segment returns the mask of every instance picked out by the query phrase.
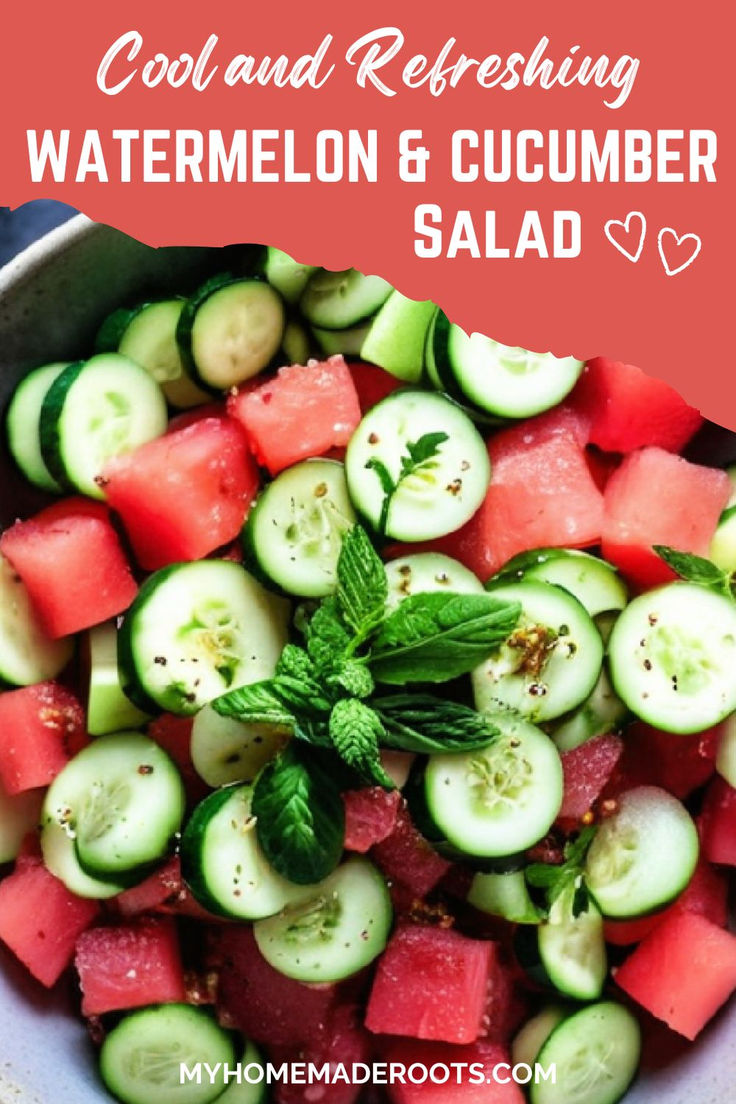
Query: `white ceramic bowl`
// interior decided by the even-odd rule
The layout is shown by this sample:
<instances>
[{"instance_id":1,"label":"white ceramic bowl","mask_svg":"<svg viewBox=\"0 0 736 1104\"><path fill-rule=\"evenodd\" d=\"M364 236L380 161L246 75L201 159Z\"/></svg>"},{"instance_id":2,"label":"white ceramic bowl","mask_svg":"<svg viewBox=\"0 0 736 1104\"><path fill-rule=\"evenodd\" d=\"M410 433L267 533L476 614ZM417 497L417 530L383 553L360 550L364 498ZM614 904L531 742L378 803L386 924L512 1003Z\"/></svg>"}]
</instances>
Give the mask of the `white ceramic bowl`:
<instances>
[{"instance_id":1,"label":"white ceramic bowl","mask_svg":"<svg viewBox=\"0 0 736 1104\"><path fill-rule=\"evenodd\" d=\"M198 249L152 249L112 229L78 216L35 243L0 272L0 409L4 407L15 383L28 369L42 362L86 355L99 322L112 309L134 296L188 289L205 273L224 266L221 251ZM97 1079L93 1052L82 1023L74 1014L70 981L62 981L51 994L35 983L5 950L0 947L0 1104L101 1104L109 1098ZM626 1099L626 1104L725 1104L736 1099L736 1004L732 1003L705 1031L696 1045L679 1054L660 1071L641 1077ZM37 505L4 452L0 457L0 528ZM736 455L730 440L725 447Z\"/></svg>"}]
</instances>

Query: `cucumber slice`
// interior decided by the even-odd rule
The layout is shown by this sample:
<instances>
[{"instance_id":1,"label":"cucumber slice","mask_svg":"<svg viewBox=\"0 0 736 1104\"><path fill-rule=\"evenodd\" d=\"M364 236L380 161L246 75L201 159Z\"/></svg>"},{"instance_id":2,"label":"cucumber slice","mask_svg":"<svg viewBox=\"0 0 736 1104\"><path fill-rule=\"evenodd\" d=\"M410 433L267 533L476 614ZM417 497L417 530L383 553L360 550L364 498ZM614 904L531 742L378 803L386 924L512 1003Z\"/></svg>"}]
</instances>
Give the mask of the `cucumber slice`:
<instances>
[{"instance_id":1,"label":"cucumber slice","mask_svg":"<svg viewBox=\"0 0 736 1104\"><path fill-rule=\"evenodd\" d=\"M494 586L492 593L500 599L522 603L521 619L514 633L471 674L476 706L480 712L495 712L501 709L512 709L534 722L554 720L578 706L589 697L600 675L603 657L603 643L593 621L580 602L567 591L548 583L534 581Z\"/></svg>"},{"instance_id":2,"label":"cucumber slice","mask_svg":"<svg viewBox=\"0 0 736 1104\"><path fill-rule=\"evenodd\" d=\"M322 352L326 355L341 354L345 356L359 356L365 339L370 329L370 322L346 329L330 330L312 326L312 332Z\"/></svg>"},{"instance_id":3,"label":"cucumber slice","mask_svg":"<svg viewBox=\"0 0 736 1104\"><path fill-rule=\"evenodd\" d=\"M541 548L519 554L510 560L486 585L489 590L497 585L528 580L536 580L559 586L567 590L577 598L592 617L610 610L621 610L627 605L628 595L626 586L614 566L606 561L583 551L554 548Z\"/></svg>"},{"instance_id":4,"label":"cucumber slice","mask_svg":"<svg viewBox=\"0 0 736 1104\"><path fill-rule=\"evenodd\" d=\"M573 900L577 886L572 883L557 896L550 909L548 919L538 927L538 950L543 967L552 984L562 993L577 1000L586 1001L598 999L602 992L608 970L602 916L595 904L589 900L587 910L574 917L573 912Z\"/></svg>"},{"instance_id":5,"label":"cucumber slice","mask_svg":"<svg viewBox=\"0 0 736 1104\"><path fill-rule=\"evenodd\" d=\"M306 889L285 880L268 863L257 840L256 821L251 812L252 785L244 784L220 789L209 795L197 806L184 831L181 843L182 873L194 896L204 907L215 914L241 920L255 920L276 913L291 901L303 898Z\"/></svg>"},{"instance_id":6,"label":"cucumber slice","mask_svg":"<svg viewBox=\"0 0 736 1104\"><path fill-rule=\"evenodd\" d=\"M681 802L664 790L654 786L643 786L627 791L619 800L617 811L600 825L586 856L585 873L586 884L604 915L615 918L628 918L660 910L684 890L694 873L699 853L698 835L694 822Z\"/></svg>"},{"instance_id":7,"label":"cucumber slice","mask_svg":"<svg viewBox=\"0 0 736 1104\"><path fill-rule=\"evenodd\" d=\"M40 436L42 456L50 472L60 485L68 489L76 489L94 498L104 499L104 489L101 474L107 462L118 455L132 451L140 445L164 433L167 426L166 404L160 388L144 368L120 353L94 355L89 361L69 364L52 383L43 401L40 418Z\"/></svg>"},{"instance_id":8,"label":"cucumber slice","mask_svg":"<svg viewBox=\"0 0 736 1104\"><path fill-rule=\"evenodd\" d=\"M457 325L450 323L442 312L435 322L433 337L434 360L440 378L451 383L449 390L454 391L464 400L493 415L516 419L534 416L560 403L573 388L585 364L571 357L558 358L549 353L535 353L516 347L509 347L478 333L468 334Z\"/></svg>"},{"instance_id":9,"label":"cucumber slice","mask_svg":"<svg viewBox=\"0 0 736 1104\"><path fill-rule=\"evenodd\" d=\"M278 293L265 281L253 278L240 279L228 275L215 277L202 286L184 306L177 328L176 336L184 358L196 382L211 390L226 390L251 378L267 367L280 348L286 323L283 301Z\"/></svg>"},{"instance_id":10,"label":"cucumber slice","mask_svg":"<svg viewBox=\"0 0 736 1104\"><path fill-rule=\"evenodd\" d=\"M716 761L716 770L732 787L736 788L736 714L732 714L723 724L721 732Z\"/></svg>"},{"instance_id":11,"label":"cucumber slice","mask_svg":"<svg viewBox=\"0 0 736 1104\"><path fill-rule=\"evenodd\" d=\"M63 670L71 659L74 648L73 637L51 639L45 632L23 582L5 557L0 554L0 685L26 686L54 678Z\"/></svg>"},{"instance_id":12,"label":"cucumber slice","mask_svg":"<svg viewBox=\"0 0 736 1104\"><path fill-rule=\"evenodd\" d=\"M42 810L42 824L40 842L45 866L54 875L74 894L81 897L101 900L110 898L120 893L130 885L130 879L124 878L117 881L92 877L83 870L78 858L72 833L56 819L44 817L44 810L54 800L53 787L48 792Z\"/></svg>"},{"instance_id":13,"label":"cucumber slice","mask_svg":"<svg viewBox=\"0 0 736 1104\"><path fill-rule=\"evenodd\" d=\"M542 1010L524 1024L515 1037L511 1045L511 1054L513 1063L533 1066L542 1047L555 1027L570 1013L560 1005L550 1005Z\"/></svg>"},{"instance_id":14,"label":"cucumber slice","mask_svg":"<svg viewBox=\"0 0 736 1104\"><path fill-rule=\"evenodd\" d=\"M441 380L434 355L434 335L439 315L443 313L436 307L430 319L425 339L423 355L424 361L424 374L427 382L433 390L442 392L445 390L442 379Z\"/></svg>"},{"instance_id":15,"label":"cucumber slice","mask_svg":"<svg viewBox=\"0 0 736 1104\"><path fill-rule=\"evenodd\" d=\"M555 724L551 732L552 738L560 752L571 750L596 737L617 730L622 727L630 711L614 692L604 664L592 693L570 716Z\"/></svg>"},{"instance_id":16,"label":"cucumber slice","mask_svg":"<svg viewBox=\"0 0 736 1104\"><path fill-rule=\"evenodd\" d=\"M267 1097L267 1088L266 1073L262 1056L254 1044L248 1039L240 1061L241 1081L231 1080L223 1094L217 1098L219 1104L265 1104Z\"/></svg>"},{"instance_id":17,"label":"cucumber slice","mask_svg":"<svg viewBox=\"0 0 736 1104\"><path fill-rule=\"evenodd\" d=\"M68 361L45 365L32 371L19 383L14 392L6 416L6 428L9 449L16 463L27 479L37 487L50 492L61 492L62 488L50 472L42 456L40 438L40 417L42 405L50 386L68 365Z\"/></svg>"},{"instance_id":18,"label":"cucumber slice","mask_svg":"<svg viewBox=\"0 0 736 1104\"><path fill-rule=\"evenodd\" d=\"M306 364L311 354L311 347L308 333L299 322L290 319L285 326L281 346L284 358L287 364Z\"/></svg>"},{"instance_id":19,"label":"cucumber slice","mask_svg":"<svg viewBox=\"0 0 736 1104\"><path fill-rule=\"evenodd\" d=\"M490 717L501 733L485 748L477 751L430 756L424 776L425 799L431 817L446 839L466 855L485 857L511 856L530 847L545 835L558 815L562 803L563 781L560 758L551 740L535 726L508 713Z\"/></svg>"},{"instance_id":20,"label":"cucumber slice","mask_svg":"<svg viewBox=\"0 0 736 1104\"><path fill-rule=\"evenodd\" d=\"M146 1008L126 1015L106 1036L100 1052L100 1074L107 1089L124 1104L209 1104L216 1099L224 1099L225 1069L235 1067L234 1038L216 1023L211 1013L200 1006L173 1003ZM211 1079L205 1070L199 1080L182 1077L182 1064L191 1069L200 1064L215 1072Z\"/></svg>"},{"instance_id":21,"label":"cucumber slice","mask_svg":"<svg viewBox=\"0 0 736 1104\"><path fill-rule=\"evenodd\" d=\"M468 903L477 909L491 915L500 917L513 923L526 924L540 924L541 914L531 900L523 871L519 870L506 873L475 873L467 898Z\"/></svg>"},{"instance_id":22,"label":"cucumber slice","mask_svg":"<svg viewBox=\"0 0 736 1104\"><path fill-rule=\"evenodd\" d=\"M405 597L416 594L443 591L450 593L483 593L483 587L479 579L461 563L443 554L428 552L403 556L386 564L386 571L388 582L387 611L393 611Z\"/></svg>"},{"instance_id":23,"label":"cucumber slice","mask_svg":"<svg viewBox=\"0 0 736 1104\"><path fill-rule=\"evenodd\" d=\"M0 865L15 859L25 836L37 826L40 820L44 793L42 789L27 790L10 796L0 782Z\"/></svg>"},{"instance_id":24,"label":"cucumber slice","mask_svg":"<svg viewBox=\"0 0 736 1104\"><path fill-rule=\"evenodd\" d=\"M409 383L418 383L422 375L424 366L424 351L428 329L437 308L431 301L414 301L393 289L371 323L360 352L361 359L377 365L396 377Z\"/></svg>"},{"instance_id":25,"label":"cucumber slice","mask_svg":"<svg viewBox=\"0 0 736 1104\"><path fill-rule=\"evenodd\" d=\"M185 409L209 401L208 393L197 387L186 369L176 338L176 330L186 300L177 298L143 304L136 310L121 333L116 347L118 352L129 357L148 371L159 384L167 400L176 408Z\"/></svg>"},{"instance_id":26,"label":"cucumber slice","mask_svg":"<svg viewBox=\"0 0 736 1104\"><path fill-rule=\"evenodd\" d=\"M126 616L119 634L119 660L123 689L142 708L161 709L181 715L189 715L229 689L272 676L287 639L288 604L270 594L237 563L218 559L169 566L151 575L143 585Z\"/></svg>"},{"instance_id":27,"label":"cucumber slice","mask_svg":"<svg viewBox=\"0 0 736 1104\"><path fill-rule=\"evenodd\" d=\"M178 771L165 751L149 737L137 732L123 732L101 737L78 753L63 769L49 788L43 807L44 821L56 823L72 839L80 867L93 878L123 879L132 872L142 871L168 853L171 841L181 824L185 806L184 788Z\"/></svg>"},{"instance_id":28,"label":"cucumber slice","mask_svg":"<svg viewBox=\"0 0 736 1104\"><path fill-rule=\"evenodd\" d=\"M191 735L190 752L194 768L207 785L214 788L238 782L252 782L261 768L277 754L285 744L290 734L289 730L266 724L245 724L233 718L221 716L207 704L195 716Z\"/></svg>"},{"instance_id":29,"label":"cucumber slice","mask_svg":"<svg viewBox=\"0 0 736 1104\"><path fill-rule=\"evenodd\" d=\"M484 499L490 479L490 464L485 443L470 419L445 397L432 393L401 390L392 394L368 411L349 442L345 461L348 486L353 503L374 527L392 539L410 542L434 539L460 528L476 511ZM426 460L417 460L412 474L402 474L412 462L412 454L423 453L420 442L432 444L434 434L439 437ZM396 485L394 492L387 494L386 476Z\"/></svg>"},{"instance_id":30,"label":"cucumber slice","mask_svg":"<svg viewBox=\"0 0 736 1104\"><path fill-rule=\"evenodd\" d=\"M736 505L729 505L721 515L714 535L711 541L708 558L724 571L732 572L736 571Z\"/></svg>"},{"instance_id":31,"label":"cucumber slice","mask_svg":"<svg viewBox=\"0 0 736 1104\"><path fill-rule=\"evenodd\" d=\"M117 657L117 630L114 621L93 627L87 634L87 645L89 668L87 707L87 730L90 735L97 736L140 727L150 719L150 715L137 708L123 692L120 682Z\"/></svg>"},{"instance_id":32,"label":"cucumber slice","mask_svg":"<svg viewBox=\"0 0 736 1104\"><path fill-rule=\"evenodd\" d=\"M357 973L375 959L385 948L392 922L391 899L384 879L371 863L361 858L351 858L317 886L312 887L308 897L284 909L280 914L254 924L254 934L261 953L274 968L289 977L305 982L334 982Z\"/></svg>"},{"instance_id":33,"label":"cucumber slice","mask_svg":"<svg viewBox=\"0 0 736 1104\"><path fill-rule=\"evenodd\" d=\"M641 1034L637 1021L627 1009L611 1000L591 1005L562 1020L553 1030L541 1048L536 1060L543 1069L556 1068L556 1079L538 1080L530 1085L530 1104L616 1104L626 1092L637 1071L641 1049Z\"/></svg>"},{"instance_id":34,"label":"cucumber slice","mask_svg":"<svg viewBox=\"0 0 736 1104\"><path fill-rule=\"evenodd\" d=\"M736 678L732 677L736 664L736 605L729 599L696 584L677 582L648 592L634 599L618 618L609 642L610 671L614 687L619 696L637 716L654 726L673 733L694 733L716 725L736 709Z\"/></svg>"},{"instance_id":35,"label":"cucumber slice","mask_svg":"<svg viewBox=\"0 0 736 1104\"><path fill-rule=\"evenodd\" d=\"M387 299L392 289L387 281L375 275L365 275L353 269L334 272L319 268L310 278L300 299L300 310L310 324L326 330L344 330L355 326L371 316Z\"/></svg>"},{"instance_id":36,"label":"cucumber slice","mask_svg":"<svg viewBox=\"0 0 736 1104\"><path fill-rule=\"evenodd\" d=\"M337 584L336 569L344 533L355 524L356 518L348 493L344 465L332 460L309 459L283 471L266 487L249 513L244 532L245 546L265 577L288 593L302 597L321 597L333 592Z\"/></svg>"},{"instance_id":37,"label":"cucumber slice","mask_svg":"<svg viewBox=\"0 0 736 1104\"><path fill-rule=\"evenodd\" d=\"M263 273L266 279L280 294L287 303L292 304L298 302L312 274L317 271L316 266L305 265L295 260L285 252L275 247L267 247L263 268Z\"/></svg>"}]
</instances>

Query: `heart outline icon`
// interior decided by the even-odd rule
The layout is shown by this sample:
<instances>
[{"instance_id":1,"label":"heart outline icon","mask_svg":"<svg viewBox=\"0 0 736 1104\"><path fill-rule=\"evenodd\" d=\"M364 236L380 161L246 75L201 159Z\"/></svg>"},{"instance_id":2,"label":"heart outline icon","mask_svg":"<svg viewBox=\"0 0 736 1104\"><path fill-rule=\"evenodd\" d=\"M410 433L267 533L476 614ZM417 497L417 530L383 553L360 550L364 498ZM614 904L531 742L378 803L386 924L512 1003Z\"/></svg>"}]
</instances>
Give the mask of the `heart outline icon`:
<instances>
[{"instance_id":1,"label":"heart outline icon","mask_svg":"<svg viewBox=\"0 0 736 1104\"><path fill-rule=\"evenodd\" d=\"M642 253L646 237L647 227L646 219L643 213L638 211L630 211L623 220L609 219L604 226L604 233L611 244L627 259L633 263L637 263ZM638 219L641 225L641 229L637 248L635 253L630 252L625 245L618 241L612 232L612 227L621 227L627 236L631 233L630 225L631 219Z\"/></svg>"},{"instance_id":2,"label":"heart outline icon","mask_svg":"<svg viewBox=\"0 0 736 1104\"><path fill-rule=\"evenodd\" d=\"M671 276L677 275L694 262L702 249L702 240L699 235L691 232L680 235L671 227L663 227L658 234L658 250L666 275ZM695 243L693 251L687 260L674 269L670 268L663 242L665 234L669 234L674 238L676 247L680 246L689 239Z\"/></svg>"}]
</instances>

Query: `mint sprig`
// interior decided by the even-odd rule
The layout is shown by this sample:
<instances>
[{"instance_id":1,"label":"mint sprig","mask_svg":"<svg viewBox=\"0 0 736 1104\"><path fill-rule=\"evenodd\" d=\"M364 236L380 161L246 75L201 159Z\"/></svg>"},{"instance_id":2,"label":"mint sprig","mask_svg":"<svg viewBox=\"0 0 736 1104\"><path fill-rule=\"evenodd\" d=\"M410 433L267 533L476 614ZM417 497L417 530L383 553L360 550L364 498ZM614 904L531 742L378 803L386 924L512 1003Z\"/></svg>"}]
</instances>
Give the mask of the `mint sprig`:
<instances>
[{"instance_id":1,"label":"mint sprig","mask_svg":"<svg viewBox=\"0 0 736 1104\"><path fill-rule=\"evenodd\" d=\"M583 828L575 839L566 843L564 850L564 863L556 865L541 863L530 864L525 871L526 880L531 886L545 890L547 908L548 912L557 898L564 892L572 890L572 915L574 919L588 910L590 898L583 876L583 869L586 853L596 833L596 826L592 825Z\"/></svg>"},{"instance_id":2,"label":"mint sprig","mask_svg":"<svg viewBox=\"0 0 736 1104\"><path fill-rule=\"evenodd\" d=\"M684 581L695 583L733 599L735 582L733 574L723 570L711 561L703 557L690 553L682 552L668 546L654 545L652 550Z\"/></svg>"},{"instance_id":3,"label":"mint sprig","mask_svg":"<svg viewBox=\"0 0 736 1104\"><path fill-rule=\"evenodd\" d=\"M398 476L394 478L384 462L377 457L371 457L366 464L366 468L375 471L381 485L384 495L377 528L381 536L386 534L389 510L394 497L402 482L410 477L423 471L428 471L437 465L433 462L439 451L440 446L449 439L447 434L441 431L424 434L415 442L406 442L407 453L401 456Z\"/></svg>"}]
</instances>

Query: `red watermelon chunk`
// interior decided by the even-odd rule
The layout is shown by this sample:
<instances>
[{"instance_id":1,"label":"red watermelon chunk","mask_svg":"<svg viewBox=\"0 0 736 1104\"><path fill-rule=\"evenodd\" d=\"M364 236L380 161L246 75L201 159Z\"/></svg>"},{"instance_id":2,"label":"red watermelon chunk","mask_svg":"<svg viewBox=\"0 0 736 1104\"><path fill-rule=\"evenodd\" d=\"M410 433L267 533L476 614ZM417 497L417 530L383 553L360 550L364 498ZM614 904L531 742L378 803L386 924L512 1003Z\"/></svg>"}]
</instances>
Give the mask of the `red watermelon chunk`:
<instances>
[{"instance_id":1,"label":"red watermelon chunk","mask_svg":"<svg viewBox=\"0 0 736 1104\"><path fill-rule=\"evenodd\" d=\"M405 803L398 807L394 828L385 839L373 847L371 855L375 862L390 881L397 883L416 898L423 898L434 888L450 868L451 864L436 852L414 826Z\"/></svg>"},{"instance_id":2,"label":"red watermelon chunk","mask_svg":"<svg viewBox=\"0 0 736 1104\"><path fill-rule=\"evenodd\" d=\"M653 785L662 787L681 800L708 781L714 773L719 735L718 727L693 734L676 734L663 732L641 722L636 722L627 727L623 737L624 748L623 753L604 791L604 797L615 797L627 790L640 785Z\"/></svg>"},{"instance_id":3,"label":"red watermelon chunk","mask_svg":"<svg viewBox=\"0 0 736 1104\"><path fill-rule=\"evenodd\" d=\"M488 978L486 1002L483 1014L481 1035L490 1042L507 1044L530 1013L527 1001L518 982L523 975L523 971L507 962L501 944L490 942L490 968Z\"/></svg>"},{"instance_id":4,"label":"red watermelon chunk","mask_svg":"<svg viewBox=\"0 0 736 1104\"><path fill-rule=\"evenodd\" d=\"M377 366L364 362L354 362L349 365L349 369L357 394L362 414L399 388L405 385L401 380Z\"/></svg>"},{"instance_id":5,"label":"red watermelon chunk","mask_svg":"<svg viewBox=\"0 0 736 1104\"><path fill-rule=\"evenodd\" d=\"M17 869L0 883L0 938L39 982L48 987L52 986L71 962L78 937L95 919L99 910L98 902L75 896L38 861L26 859Z\"/></svg>"},{"instance_id":6,"label":"red watermelon chunk","mask_svg":"<svg viewBox=\"0 0 736 1104\"><path fill-rule=\"evenodd\" d=\"M629 920L604 920L604 931L606 940L615 945L624 946L639 942L669 916L685 913L695 913L703 916L718 926L725 927L728 919L728 882L724 873L716 869L701 856L690 883L673 904L658 913Z\"/></svg>"},{"instance_id":7,"label":"red watermelon chunk","mask_svg":"<svg viewBox=\"0 0 736 1104\"><path fill-rule=\"evenodd\" d=\"M182 889L182 883L179 856L172 856L167 862L138 884L124 891L113 898L111 903L123 917L129 917L157 909L177 898Z\"/></svg>"},{"instance_id":8,"label":"red watermelon chunk","mask_svg":"<svg viewBox=\"0 0 736 1104\"><path fill-rule=\"evenodd\" d=\"M28 520L17 522L0 537L0 549L20 576L47 632L54 637L69 635L109 619L125 610L136 596L137 587L105 505L86 499L73 498L54 504Z\"/></svg>"},{"instance_id":9,"label":"red watermelon chunk","mask_svg":"<svg viewBox=\"0 0 736 1104\"><path fill-rule=\"evenodd\" d=\"M652 549L652 545L659 544L707 557L711 540L721 513L731 494L731 484L725 472L697 465L658 447L648 447L627 456L605 486L602 552L635 587L644 589L669 581L676 576Z\"/></svg>"},{"instance_id":10,"label":"red watermelon chunk","mask_svg":"<svg viewBox=\"0 0 736 1104\"><path fill-rule=\"evenodd\" d=\"M598 543L601 534L603 515L603 498L591 474L584 447L587 430L584 421L566 406L554 410L500 432L490 439L488 446L492 469L490 485L484 502L471 520L458 531L434 543L434 547L460 560L484 582L513 556L520 552L539 547L578 547Z\"/></svg>"},{"instance_id":11,"label":"red watermelon chunk","mask_svg":"<svg viewBox=\"0 0 736 1104\"><path fill-rule=\"evenodd\" d=\"M81 934L76 945L75 963L82 992L82 1014L89 1016L100 1015L106 1012L129 1009L151 1004L186 1001L186 994L177 933L173 920L166 918L147 918L118 925L91 928Z\"/></svg>"},{"instance_id":12,"label":"red watermelon chunk","mask_svg":"<svg viewBox=\"0 0 736 1104\"><path fill-rule=\"evenodd\" d=\"M103 473L107 502L120 516L140 565L148 570L155 570L172 563L199 559L237 537L259 484L259 476L241 425L226 417L207 417L144 444L132 452L116 458L107 465Z\"/></svg>"},{"instance_id":13,"label":"red watermelon chunk","mask_svg":"<svg viewBox=\"0 0 736 1104\"><path fill-rule=\"evenodd\" d=\"M57 683L49 681L0 694L0 778L6 791L10 794L49 785L70 759L86 742L84 710L73 693Z\"/></svg>"},{"instance_id":14,"label":"red watermelon chunk","mask_svg":"<svg viewBox=\"0 0 736 1104\"><path fill-rule=\"evenodd\" d=\"M407 1078L405 1083L395 1082L389 1089L392 1104L524 1104L524 1095L520 1087L510 1078L511 1058L505 1046L483 1040L470 1045L460 1046L407 1039L393 1039L385 1041L382 1047L382 1056L388 1063L398 1063L408 1068L414 1065L428 1072L433 1066L448 1067L449 1077L446 1083L434 1083L428 1075L424 1084L414 1084ZM445 1075L439 1070L436 1077L440 1078ZM469 1068L476 1067L472 1073Z\"/></svg>"},{"instance_id":15,"label":"red watermelon chunk","mask_svg":"<svg viewBox=\"0 0 736 1104\"><path fill-rule=\"evenodd\" d=\"M345 809L345 835L344 846L346 850L362 853L366 852L374 845L385 839L392 831L395 825L401 796L397 790L388 792L377 786L358 790L346 791L342 796Z\"/></svg>"},{"instance_id":16,"label":"red watermelon chunk","mask_svg":"<svg viewBox=\"0 0 736 1104\"><path fill-rule=\"evenodd\" d=\"M352 1081L351 1073L354 1065L367 1063L370 1057L371 1041L361 1022L360 1012L355 1005L340 1004L331 1012L318 1037L303 1048L277 1048L271 1051L270 1058L277 1066L284 1062L303 1062L312 1063L320 1070L327 1066L335 1082L315 1081L308 1089L296 1079L285 1082L278 1082L274 1094L275 1104L304 1104L306 1099L311 1104L354 1104L359 1098L363 1087L358 1080ZM336 1075L341 1064L347 1072L350 1084Z\"/></svg>"},{"instance_id":17,"label":"red watermelon chunk","mask_svg":"<svg viewBox=\"0 0 736 1104\"><path fill-rule=\"evenodd\" d=\"M231 1025L256 1042L268 1046L305 1046L323 1039L329 1015L337 1001L339 989L336 984L310 985L293 980L275 970L261 955L250 928L238 925L224 927L213 935L215 963L219 968L217 1003L222 1021Z\"/></svg>"},{"instance_id":18,"label":"red watermelon chunk","mask_svg":"<svg viewBox=\"0 0 736 1104\"><path fill-rule=\"evenodd\" d=\"M606 451L624 453L646 446L656 446L674 452L679 452L704 421L702 416L665 382L646 375L639 367L603 358L596 358L588 362L571 399L590 419L589 441Z\"/></svg>"},{"instance_id":19,"label":"red watermelon chunk","mask_svg":"<svg viewBox=\"0 0 736 1104\"><path fill-rule=\"evenodd\" d=\"M209 793L209 788L196 772L191 759L190 748L193 719L189 717L182 717L167 713L164 713L148 724L147 734L166 751L178 768L184 784L188 803L192 805L197 803Z\"/></svg>"},{"instance_id":20,"label":"red watermelon chunk","mask_svg":"<svg viewBox=\"0 0 736 1104\"><path fill-rule=\"evenodd\" d=\"M704 917L693 913L681 913L669 917L651 932L615 973L615 981L629 996L675 1031L689 1039L693 1040L736 988L736 937Z\"/></svg>"},{"instance_id":21,"label":"red watermelon chunk","mask_svg":"<svg viewBox=\"0 0 736 1104\"><path fill-rule=\"evenodd\" d=\"M486 1002L492 947L489 942L470 939L452 930L424 925L408 925L395 932L379 962L367 1006L366 1025L373 1033L407 1035L417 1038L457 1043L470 1043L480 1035Z\"/></svg>"},{"instance_id":22,"label":"red watermelon chunk","mask_svg":"<svg viewBox=\"0 0 736 1104\"><path fill-rule=\"evenodd\" d=\"M702 839L705 855L713 863L731 866L736 866L736 790L718 775L712 781L706 794L702 815Z\"/></svg>"},{"instance_id":23,"label":"red watermelon chunk","mask_svg":"<svg viewBox=\"0 0 736 1104\"><path fill-rule=\"evenodd\" d=\"M578 747L561 754L564 783L563 801L557 820L577 822L588 812L601 793L612 773L623 751L623 743L620 737L613 734L604 734L587 741Z\"/></svg>"},{"instance_id":24,"label":"red watermelon chunk","mask_svg":"<svg viewBox=\"0 0 736 1104\"><path fill-rule=\"evenodd\" d=\"M256 457L273 475L303 459L324 454L333 447L346 445L361 418L359 400L353 380L342 356L336 355L323 362L311 361L305 366L293 365L280 368L275 377L266 381L247 384L228 399L228 412L244 426L251 447Z\"/></svg>"}]
</instances>

